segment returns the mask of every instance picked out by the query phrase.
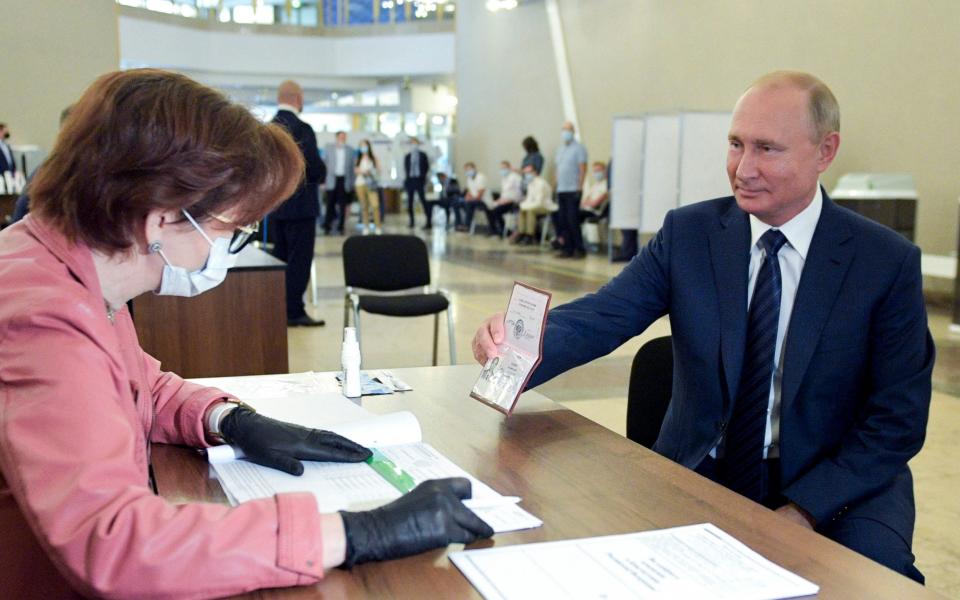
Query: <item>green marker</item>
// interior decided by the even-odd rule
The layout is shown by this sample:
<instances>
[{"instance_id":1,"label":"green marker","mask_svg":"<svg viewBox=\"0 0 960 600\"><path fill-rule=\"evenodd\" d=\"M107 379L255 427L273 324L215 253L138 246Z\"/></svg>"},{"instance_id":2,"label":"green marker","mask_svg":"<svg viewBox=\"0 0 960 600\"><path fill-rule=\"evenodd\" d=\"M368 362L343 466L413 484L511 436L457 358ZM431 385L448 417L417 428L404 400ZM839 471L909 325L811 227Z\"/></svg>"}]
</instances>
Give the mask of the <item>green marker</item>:
<instances>
[{"instance_id":1,"label":"green marker","mask_svg":"<svg viewBox=\"0 0 960 600\"><path fill-rule=\"evenodd\" d=\"M402 493L406 493L412 490L416 486L416 482L412 476L400 468L392 461L376 449L372 449L372 455L366 461L375 471L389 483Z\"/></svg>"}]
</instances>

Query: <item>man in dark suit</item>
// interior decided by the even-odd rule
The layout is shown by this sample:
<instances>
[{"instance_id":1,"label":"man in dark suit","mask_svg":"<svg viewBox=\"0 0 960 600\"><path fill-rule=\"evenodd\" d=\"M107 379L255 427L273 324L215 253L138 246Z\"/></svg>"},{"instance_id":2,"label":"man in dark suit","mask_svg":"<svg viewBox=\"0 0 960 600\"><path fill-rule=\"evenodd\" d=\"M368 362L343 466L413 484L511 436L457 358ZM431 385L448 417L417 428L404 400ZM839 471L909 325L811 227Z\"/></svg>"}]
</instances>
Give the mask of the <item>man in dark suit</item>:
<instances>
[{"instance_id":1,"label":"man in dark suit","mask_svg":"<svg viewBox=\"0 0 960 600\"><path fill-rule=\"evenodd\" d=\"M336 143L325 146L325 154L327 170L326 180L326 196L325 200L326 208L323 224L324 233L329 234L334 231L342 236L345 232L345 223L346 215L349 209L349 198L354 189L355 177L354 171L356 154L354 148L346 144L347 133L339 130L336 134Z\"/></svg>"},{"instance_id":2,"label":"man in dark suit","mask_svg":"<svg viewBox=\"0 0 960 600\"><path fill-rule=\"evenodd\" d=\"M303 298L309 279L311 266L314 256L314 247L316 232L316 220L319 214L318 184L326 178L326 168L320 157L314 132L311 126L301 120L297 116L303 108L303 90L296 82L288 80L281 83L278 92L278 111L273 121L286 129L297 143L305 159L305 178L298 190L269 216L274 234L274 255L287 263L286 278L286 302L288 326L321 326L326 323L322 320L315 320L306 313Z\"/></svg>"},{"instance_id":3,"label":"man in dark suit","mask_svg":"<svg viewBox=\"0 0 960 600\"><path fill-rule=\"evenodd\" d=\"M415 227L414 212L414 194L419 195L421 205L426 217L425 231L432 229L432 217L430 208L425 197L425 190L429 169L429 161L427 155L419 149L419 140L411 137L411 151L404 156L404 168L405 176L404 185L408 198L409 228Z\"/></svg>"},{"instance_id":4,"label":"man in dark suit","mask_svg":"<svg viewBox=\"0 0 960 600\"><path fill-rule=\"evenodd\" d=\"M673 395L653 450L775 510L787 519L814 530L922 583L911 549L915 513L912 480L907 463L922 447L928 415L934 352L923 301L919 249L892 231L832 203L817 181L833 160L839 147L839 108L830 90L812 75L782 71L761 78L737 102L730 131L727 169L734 195L670 211L657 235L622 272L596 293L554 309L548 317L543 362L532 377L531 386L609 352L667 313L670 317L674 358ZM496 353L495 343L503 339L502 315L494 315L476 334L473 354L481 361Z\"/></svg>"},{"instance_id":5,"label":"man in dark suit","mask_svg":"<svg viewBox=\"0 0 960 600\"><path fill-rule=\"evenodd\" d=\"M9 129L5 123L0 123L0 177L7 172L16 173L17 169L13 155L12 150L8 144L10 133Z\"/></svg>"}]
</instances>

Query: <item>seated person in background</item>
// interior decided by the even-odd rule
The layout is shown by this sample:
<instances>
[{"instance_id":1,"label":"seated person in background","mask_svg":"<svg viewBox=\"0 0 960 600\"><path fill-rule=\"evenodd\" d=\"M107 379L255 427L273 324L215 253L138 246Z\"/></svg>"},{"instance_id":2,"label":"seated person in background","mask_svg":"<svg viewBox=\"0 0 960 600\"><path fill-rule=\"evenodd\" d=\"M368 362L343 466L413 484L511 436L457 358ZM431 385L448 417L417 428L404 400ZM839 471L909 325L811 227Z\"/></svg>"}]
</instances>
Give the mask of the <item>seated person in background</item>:
<instances>
[{"instance_id":1,"label":"seated person in background","mask_svg":"<svg viewBox=\"0 0 960 600\"><path fill-rule=\"evenodd\" d=\"M146 292L192 297L219 284L255 230L245 224L255 223L292 194L304 177L304 161L296 143L280 125L259 123L246 108L184 76L151 68L103 74L81 97L31 188L31 216L0 233L0 544L0 576L7 596L71 597L70 586L86 596L188 598L232 596L259 588L312 584L322 579L326 568L407 555L492 535L492 530L459 502L471 493L468 479L428 481L393 503L372 511L321 514L312 493L286 493L237 505L174 502L155 495L150 484L150 444L163 443L203 448L225 441L240 448L251 461L295 475L303 473L302 459L358 463L371 455L369 450L333 433L304 428L261 416L218 389L188 382L162 369L139 345L127 301Z\"/></svg>"},{"instance_id":2,"label":"seated person in background","mask_svg":"<svg viewBox=\"0 0 960 600\"><path fill-rule=\"evenodd\" d=\"M923 445L929 412L934 354L923 296L919 249L899 234L833 203L819 184L819 176L832 165L840 144L840 110L832 91L812 74L776 71L759 79L744 92L734 108L728 139L727 171L733 195L688 205L668 212L658 233L625 269L599 290L548 312L542 361L528 382L532 388L563 372L607 354L663 316L669 315L673 347L673 394L653 450L778 513L787 522L811 529L921 583L911 548L915 519L913 483L908 463ZM488 318L474 339L474 356L481 365L494 355L504 335L503 313Z\"/></svg>"},{"instance_id":3,"label":"seated person in background","mask_svg":"<svg viewBox=\"0 0 960 600\"><path fill-rule=\"evenodd\" d=\"M505 160L500 164L501 184L500 196L494 201L494 205L488 214L493 220L493 227L502 235L505 227L504 215L516 209L523 199L522 184L522 176L512 169L509 161Z\"/></svg>"},{"instance_id":4,"label":"seated person in background","mask_svg":"<svg viewBox=\"0 0 960 600\"><path fill-rule=\"evenodd\" d=\"M579 214L581 224L588 220L595 223L605 215L609 198L608 183L606 177L606 165L601 161L596 161L592 167L591 176L585 179Z\"/></svg>"},{"instance_id":5,"label":"seated person in background","mask_svg":"<svg viewBox=\"0 0 960 600\"><path fill-rule=\"evenodd\" d=\"M520 205L520 213L518 221L518 231L511 237L511 241L518 244L531 245L536 243L536 227L538 217L550 214L558 209L552 198L552 188L540 175L532 165L527 165L524 169L524 182L527 188L526 197Z\"/></svg>"},{"instance_id":6,"label":"seated person in background","mask_svg":"<svg viewBox=\"0 0 960 600\"><path fill-rule=\"evenodd\" d=\"M453 210L455 222L455 227L459 228L461 225L461 217L459 203L462 195L457 178L444 172L437 172L437 178L441 186L441 189L437 199L430 203L431 212L433 206L439 206L444 209L448 229L450 225L450 221L449 217L451 209Z\"/></svg>"},{"instance_id":7,"label":"seated person in background","mask_svg":"<svg viewBox=\"0 0 960 600\"><path fill-rule=\"evenodd\" d=\"M475 211L480 210L484 211L491 226L491 234L496 233L490 216L488 203L491 203L486 176L478 171L474 162L467 162L464 166L466 178L466 190L461 205L465 212L465 219L462 228L457 230L469 230L472 224Z\"/></svg>"}]
</instances>

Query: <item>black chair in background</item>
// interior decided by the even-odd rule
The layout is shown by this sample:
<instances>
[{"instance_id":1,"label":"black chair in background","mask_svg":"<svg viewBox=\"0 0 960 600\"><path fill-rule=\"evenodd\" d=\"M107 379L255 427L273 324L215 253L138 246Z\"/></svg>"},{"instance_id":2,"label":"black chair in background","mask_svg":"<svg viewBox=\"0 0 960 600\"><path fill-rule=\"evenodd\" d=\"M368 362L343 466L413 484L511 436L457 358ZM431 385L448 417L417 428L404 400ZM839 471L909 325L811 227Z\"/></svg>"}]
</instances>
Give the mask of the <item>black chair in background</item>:
<instances>
[{"instance_id":1,"label":"black chair in background","mask_svg":"<svg viewBox=\"0 0 960 600\"><path fill-rule=\"evenodd\" d=\"M343 244L343 260L346 289L345 298L344 326L349 326L349 313L353 312L358 341L361 340L360 312L398 317L434 316L433 366L438 364L439 313L446 311L449 342L450 364L456 364L454 328L449 298L444 290L431 290L430 285L430 270L427 246L421 238L407 235L381 235L377 236L356 236L348 238Z\"/></svg>"},{"instance_id":2,"label":"black chair in background","mask_svg":"<svg viewBox=\"0 0 960 600\"><path fill-rule=\"evenodd\" d=\"M634 358L631 369L628 394L626 432L628 438L648 448L652 448L658 437L663 420L672 396L673 363L672 336L664 336L646 342L638 351Z\"/></svg>"}]
</instances>

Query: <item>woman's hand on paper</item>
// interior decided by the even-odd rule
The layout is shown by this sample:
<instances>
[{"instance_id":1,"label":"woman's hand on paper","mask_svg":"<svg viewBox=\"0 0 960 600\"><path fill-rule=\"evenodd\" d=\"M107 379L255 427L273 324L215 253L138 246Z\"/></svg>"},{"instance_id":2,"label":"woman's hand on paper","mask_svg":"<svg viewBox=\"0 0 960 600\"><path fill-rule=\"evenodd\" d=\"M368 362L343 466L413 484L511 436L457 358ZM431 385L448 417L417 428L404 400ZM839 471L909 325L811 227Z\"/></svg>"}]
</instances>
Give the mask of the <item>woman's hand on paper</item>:
<instances>
[{"instance_id":1,"label":"woman's hand on paper","mask_svg":"<svg viewBox=\"0 0 960 600\"><path fill-rule=\"evenodd\" d=\"M332 432L308 428L280 421L263 416L243 407L239 407L229 412L223 419L220 426L224 438L227 442L240 448L248 459L258 464L298 476L302 474L304 469L301 460L336 462L362 462L371 456L370 450Z\"/></svg>"},{"instance_id":2,"label":"woman's hand on paper","mask_svg":"<svg viewBox=\"0 0 960 600\"><path fill-rule=\"evenodd\" d=\"M499 312L486 319L477 331L472 342L472 348L474 357L481 365L485 365L488 360L499 354L498 345L503 342L505 333L504 330L504 313Z\"/></svg>"},{"instance_id":3,"label":"woman's hand on paper","mask_svg":"<svg viewBox=\"0 0 960 600\"><path fill-rule=\"evenodd\" d=\"M462 500L472 497L470 480L461 477L426 481L392 503L377 509L361 512L341 511L347 543L345 567L366 562L384 560L416 554L453 543L470 543L478 539L492 537L494 530L463 504Z\"/></svg>"}]
</instances>

